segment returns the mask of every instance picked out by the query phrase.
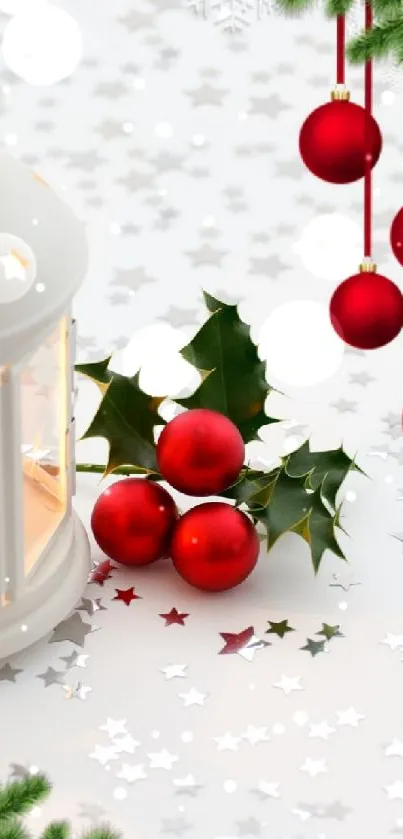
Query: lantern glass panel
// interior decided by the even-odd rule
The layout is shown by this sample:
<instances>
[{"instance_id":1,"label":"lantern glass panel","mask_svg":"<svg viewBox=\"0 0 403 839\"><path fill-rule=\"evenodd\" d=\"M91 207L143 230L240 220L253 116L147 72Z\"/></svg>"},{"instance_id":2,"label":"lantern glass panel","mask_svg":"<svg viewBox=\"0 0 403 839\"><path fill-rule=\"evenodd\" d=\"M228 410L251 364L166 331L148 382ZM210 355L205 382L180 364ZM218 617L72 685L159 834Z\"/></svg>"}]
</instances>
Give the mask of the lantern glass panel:
<instances>
[{"instance_id":1,"label":"lantern glass panel","mask_svg":"<svg viewBox=\"0 0 403 839\"><path fill-rule=\"evenodd\" d=\"M30 573L64 518L67 510L67 407L68 355L66 322L64 318L26 363L20 374L21 400L21 449L23 480L23 526L25 574Z\"/></svg>"}]
</instances>

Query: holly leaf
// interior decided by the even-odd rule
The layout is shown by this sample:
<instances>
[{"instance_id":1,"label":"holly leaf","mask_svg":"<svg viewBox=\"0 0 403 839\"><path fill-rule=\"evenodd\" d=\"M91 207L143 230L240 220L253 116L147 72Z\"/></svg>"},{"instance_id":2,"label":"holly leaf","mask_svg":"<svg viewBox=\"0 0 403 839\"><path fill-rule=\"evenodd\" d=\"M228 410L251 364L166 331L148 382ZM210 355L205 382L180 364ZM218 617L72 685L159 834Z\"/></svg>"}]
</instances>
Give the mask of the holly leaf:
<instances>
[{"instance_id":1,"label":"holly leaf","mask_svg":"<svg viewBox=\"0 0 403 839\"><path fill-rule=\"evenodd\" d=\"M109 455L105 470L104 477L123 466L134 466L137 473L158 474L154 436L155 425L164 425L165 421L158 413L158 408L166 397L153 397L144 393L139 386L138 374L131 378L108 370L109 358L100 362L84 365L76 365L75 370L94 381L102 392L102 400L92 422L80 440L99 437L106 439L109 445Z\"/></svg>"},{"instance_id":2,"label":"holly leaf","mask_svg":"<svg viewBox=\"0 0 403 839\"><path fill-rule=\"evenodd\" d=\"M355 470L366 475L345 452L342 447L333 450L314 452L310 451L309 441L305 441L301 447L286 457L285 468L286 474L292 478L305 477L308 488L315 490L321 485L322 489L322 497L329 503L331 507L335 509L337 492L350 471Z\"/></svg>"},{"instance_id":3,"label":"holly leaf","mask_svg":"<svg viewBox=\"0 0 403 839\"><path fill-rule=\"evenodd\" d=\"M223 491L219 496L229 499L234 500L236 506L248 503L250 499L258 494L267 485L270 480L270 473L266 473L261 471L245 468L241 473L237 481L225 491Z\"/></svg>"},{"instance_id":4,"label":"holly leaf","mask_svg":"<svg viewBox=\"0 0 403 839\"><path fill-rule=\"evenodd\" d=\"M255 519L263 524L267 533L267 547L269 551L285 532L294 532L303 538L309 546L314 570L317 574L324 552L328 549L340 558L346 559L335 537L335 528L339 526L339 511L334 515L324 503L321 484L313 491L307 488L306 476L290 478L283 466L264 488L248 501L249 510Z\"/></svg>"},{"instance_id":5,"label":"holly leaf","mask_svg":"<svg viewBox=\"0 0 403 839\"><path fill-rule=\"evenodd\" d=\"M265 364L259 359L256 347L250 337L250 329L239 317L237 306L222 303L204 292L205 301L211 315L192 340L181 352L183 358L199 370L203 378L199 387L191 396L174 400L186 409L205 408L217 411L227 416L238 428L245 443L256 439L260 428L264 425L281 421L267 416L264 409L266 398L272 389L267 383L265 377Z\"/></svg>"}]
</instances>

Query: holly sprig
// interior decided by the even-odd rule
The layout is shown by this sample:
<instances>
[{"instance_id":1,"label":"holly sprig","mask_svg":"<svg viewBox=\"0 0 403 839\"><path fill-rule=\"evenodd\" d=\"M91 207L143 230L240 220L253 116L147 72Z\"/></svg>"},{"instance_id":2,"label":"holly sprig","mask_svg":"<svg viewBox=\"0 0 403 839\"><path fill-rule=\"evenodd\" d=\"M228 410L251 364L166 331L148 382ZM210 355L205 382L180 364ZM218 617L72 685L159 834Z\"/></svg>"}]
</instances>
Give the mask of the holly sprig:
<instances>
[{"instance_id":1,"label":"holly sprig","mask_svg":"<svg viewBox=\"0 0 403 839\"><path fill-rule=\"evenodd\" d=\"M337 500L339 489L351 470L362 471L341 447L333 450L316 452L311 450L309 441L305 441L300 448L283 458L269 471L255 470L245 465L234 485L222 493L222 497L230 500L250 514L255 523L263 529L269 551L284 533L292 532L303 538L309 547L313 569L317 574L324 552L329 550L342 559L346 559L337 540L337 531L341 529L341 504ZM241 319L236 305L227 304L205 293L204 297L209 317L182 352L182 356L200 372L201 382L193 394L185 398L173 398L174 402L186 409L205 408L221 412L238 427L245 444L259 439L259 433L264 426L282 421L267 414L267 401L273 389L265 379L265 367L251 338L249 327ZM109 455L106 465L77 464L77 471L108 474L141 475L156 482L163 479L157 468L155 436L157 427L166 424L158 409L170 395L151 397L141 390L138 373L132 377L123 376L110 368L111 356L101 361L75 365L76 372L92 380L101 391L101 401L95 416L81 439L101 437L108 441Z\"/></svg>"}]
</instances>

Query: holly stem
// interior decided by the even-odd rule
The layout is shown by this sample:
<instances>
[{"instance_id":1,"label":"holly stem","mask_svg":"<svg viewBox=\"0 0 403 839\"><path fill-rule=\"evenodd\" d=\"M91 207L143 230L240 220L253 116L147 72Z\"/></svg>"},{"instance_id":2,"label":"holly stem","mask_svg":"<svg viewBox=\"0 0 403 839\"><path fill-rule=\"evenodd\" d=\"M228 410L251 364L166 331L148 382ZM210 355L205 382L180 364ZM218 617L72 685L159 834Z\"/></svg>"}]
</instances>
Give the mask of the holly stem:
<instances>
[{"instance_id":1,"label":"holly stem","mask_svg":"<svg viewBox=\"0 0 403 839\"><path fill-rule=\"evenodd\" d=\"M113 475L122 475L126 476L135 475L141 475L145 477L152 477L155 481L160 477L154 473L146 473L145 470L134 466L129 466L125 467L119 467L113 471ZM106 469L106 465L102 464L80 463L76 463L76 472L94 474L104 474Z\"/></svg>"}]
</instances>

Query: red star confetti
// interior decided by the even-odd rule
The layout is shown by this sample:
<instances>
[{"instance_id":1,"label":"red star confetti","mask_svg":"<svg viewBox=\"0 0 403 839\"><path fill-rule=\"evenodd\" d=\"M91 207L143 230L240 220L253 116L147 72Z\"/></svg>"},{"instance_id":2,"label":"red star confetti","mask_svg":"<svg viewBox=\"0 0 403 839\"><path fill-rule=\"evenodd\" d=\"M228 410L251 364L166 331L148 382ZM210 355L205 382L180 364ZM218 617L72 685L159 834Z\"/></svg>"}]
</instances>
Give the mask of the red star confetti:
<instances>
[{"instance_id":1,"label":"red star confetti","mask_svg":"<svg viewBox=\"0 0 403 839\"><path fill-rule=\"evenodd\" d=\"M128 607L132 601L136 599L143 599L139 596L135 592L134 586L124 590L119 589L115 589L117 595L112 600L119 600L124 602Z\"/></svg>"},{"instance_id":2,"label":"red star confetti","mask_svg":"<svg viewBox=\"0 0 403 839\"><path fill-rule=\"evenodd\" d=\"M179 613L176 608L172 608L169 613L160 613L159 616L165 619L165 626L169 626L173 624L178 624L184 626L185 624L185 619L190 615L187 613Z\"/></svg>"},{"instance_id":3,"label":"red star confetti","mask_svg":"<svg viewBox=\"0 0 403 839\"><path fill-rule=\"evenodd\" d=\"M102 586L106 580L111 579L111 571L115 570L115 566L109 560L99 563L90 573L88 579L88 583L94 583Z\"/></svg>"},{"instance_id":4,"label":"red star confetti","mask_svg":"<svg viewBox=\"0 0 403 839\"><path fill-rule=\"evenodd\" d=\"M239 633L231 633L223 632L219 634L225 642L225 646L219 651L219 654L237 654L249 661L253 660L256 651L270 645L271 644L256 637L254 631L254 627L250 626Z\"/></svg>"}]
</instances>

